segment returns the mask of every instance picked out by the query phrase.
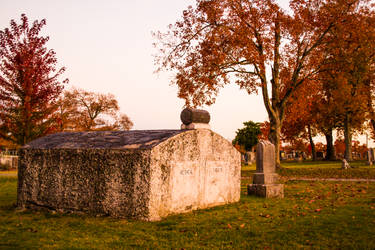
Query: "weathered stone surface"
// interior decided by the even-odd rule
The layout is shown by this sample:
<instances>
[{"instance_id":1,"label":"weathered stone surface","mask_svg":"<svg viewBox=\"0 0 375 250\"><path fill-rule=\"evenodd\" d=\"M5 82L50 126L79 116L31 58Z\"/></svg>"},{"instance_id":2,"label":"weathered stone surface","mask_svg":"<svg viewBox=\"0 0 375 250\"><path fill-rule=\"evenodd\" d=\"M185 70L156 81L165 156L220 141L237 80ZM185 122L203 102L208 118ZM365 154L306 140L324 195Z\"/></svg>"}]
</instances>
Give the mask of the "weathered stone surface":
<instances>
[{"instance_id":1,"label":"weathered stone surface","mask_svg":"<svg viewBox=\"0 0 375 250\"><path fill-rule=\"evenodd\" d=\"M278 174L276 173L275 160L275 154L274 145L268 141L260 141L257 146L256 159L256 172L253 177L253 184L249 184L247 188L248 190L248 195L255 195L268 198L273 197L284 198L284 188L283 184L278 184Z\"/></svg>"},{"instance_id":2,"label":"weathered stone surface","mask_svg":"<svg viewBox=\"0 0 375 250\"><path fill-rule=\"evenodd\" d=\"M181 129L209 129L211 128L209 124L203 123L191 123L188 125L182 124L181 127Z\"/></svg>"},{"instance_id":3,"label":"weathered stone surface","mask_svg":"<svg viewBox=\"0 0 375 250\"><path fill-rule=\"evenodd\" d=\"M52 135L33 141L20 150L20 156L17 204L19 208L45 208L60 211L69 211L146 220L157 220L170 214L184 212L238 201L240 197L240 155L227 140L210 130L199 129L197 130L164 130L142 131L98 132L64 133Z\"/></svg>"},{"instance_id":4,"label":"weathered stone surface","mask_svg":"<svg viewBox=\"0 0 375 250\"><path fill-rule=\"evenodd\" d=\"M253 183L258 184L274 184L278 182L279 178L278 174L276 173L254 173L253 178Z\"/></svg>"},{"instance_id":5,"label":"weathered stone surface","mask_svg":"<svg viewBox=\"0 0 375 250\"><path fill-rule=\"evenodd\" d=\"M151 148L169 138L183 132L180 130L135 130L131 131L102 131L80 132L65 132L46 136L33 141L23 147L25 149L31 148L44 149L62 148L67 149L77 149L81 148L88 149L142 149Z\"/></svg>"},{"instance_id":6,"label":"weathered stone surface","mask_svg":"<svg viewBox=\"0 0 375 250\"><path fill-rule=\"evenodd\" d=\"M181 113L180 117L183 124L188 125L192 123L201 123L208 124L210 120L210 116L209 112L205 110L189 108L185 108Z\"/></svg>"},{"instance_id":7,"label":"weathered stone surface","mask_svg":"<svg viewBox=\"0 0 375 250\"><path fill-rule=\"evenodd\" d=\"M257 144L256 164L256 173L275 173L276 169L275 164L275 151L274 146L271 142L267 141L262 141Z\"/></svg>"},{"instance_id":8,"label":"weathered stone surface","mask_svg":"<svg viewBox=\"0 0 375 250\"><path fill-rule=\"evenodd\" d=\"M281 184L266 184L268 185L262 184L253 185L255 184L251 185L248 185L248 194L254 194L258 196L269 198L284 198L284 186Z\"/></svg>"}]
</instances>

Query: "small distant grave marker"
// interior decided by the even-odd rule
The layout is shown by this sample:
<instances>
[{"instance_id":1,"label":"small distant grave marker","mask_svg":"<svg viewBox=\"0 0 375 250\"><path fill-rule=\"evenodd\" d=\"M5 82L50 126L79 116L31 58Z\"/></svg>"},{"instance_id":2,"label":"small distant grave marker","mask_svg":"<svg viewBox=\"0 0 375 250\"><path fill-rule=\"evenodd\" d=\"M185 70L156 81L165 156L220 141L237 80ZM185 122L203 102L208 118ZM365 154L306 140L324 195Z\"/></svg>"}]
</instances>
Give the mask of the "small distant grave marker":
<instances>
[{"instance_id":1,"label":"small distant grave marker","mask_svg":"<svg viewBox=\"0 0 375 250\"><path fill-rule=\"evenodd\" d=\"M344 159L342 161L342 169L347 169L351 168L351 167L347 161L348 160Z\"/></svg>"}]
</instances>

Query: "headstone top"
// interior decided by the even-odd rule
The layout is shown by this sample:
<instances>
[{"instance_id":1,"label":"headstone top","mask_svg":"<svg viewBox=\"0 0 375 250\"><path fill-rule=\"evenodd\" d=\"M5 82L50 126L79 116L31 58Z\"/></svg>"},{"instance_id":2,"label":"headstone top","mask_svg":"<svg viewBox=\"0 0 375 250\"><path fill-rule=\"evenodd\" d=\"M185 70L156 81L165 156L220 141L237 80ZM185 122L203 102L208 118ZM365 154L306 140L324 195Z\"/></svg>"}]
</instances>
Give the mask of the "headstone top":
<instances>
[{"instance_id":1,"label":"headstone top","mask_svg":"<svg viewBox=\"0 0 375 250\"><path fill-rule=\"evenodd\" d=\"M270 141L266 140L260 140L259 142L260 144L269 145L273 145Z\"/></svg>"},{"instance_id":2,"label":"headstone top","mask_svg":"<svg viewBox=\"0 0 375 250\"><path fill-rule=\"evenodd\" d=\"M274 146L271 142L263 140L262 140L258 143L257 147L256 162L256 172L259 173L274 173L276 172L275 161L275 153Z\"/></svg>"}]
</instances>

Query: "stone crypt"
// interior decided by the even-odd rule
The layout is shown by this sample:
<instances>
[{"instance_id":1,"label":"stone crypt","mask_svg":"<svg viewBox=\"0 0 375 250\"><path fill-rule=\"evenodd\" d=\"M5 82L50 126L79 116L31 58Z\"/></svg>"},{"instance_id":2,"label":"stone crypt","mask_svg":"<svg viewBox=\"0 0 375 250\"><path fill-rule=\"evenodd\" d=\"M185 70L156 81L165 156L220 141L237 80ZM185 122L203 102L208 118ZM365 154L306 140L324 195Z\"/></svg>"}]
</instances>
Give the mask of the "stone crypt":
<instances>
[{"instance_id":1,"label":"stone crypt","mask_svg":"<svg viewBox=\"0 0 375 250\"><path fill-rule=\"evenodd\" d=\"M20 151L17 204L19 208L46 209L64 212L82 212L95 215L103 215L153 221L159 220L167 215L236 202L240 200L240 185L241 165L240 154L226 139L210 130L208 123L210 119L208 112L194 109L185 109L180 116L183 122L182 130L109 131L79 132L66 132L54 134L38 139L24 146Z\"/></svg>"}]
</instances>

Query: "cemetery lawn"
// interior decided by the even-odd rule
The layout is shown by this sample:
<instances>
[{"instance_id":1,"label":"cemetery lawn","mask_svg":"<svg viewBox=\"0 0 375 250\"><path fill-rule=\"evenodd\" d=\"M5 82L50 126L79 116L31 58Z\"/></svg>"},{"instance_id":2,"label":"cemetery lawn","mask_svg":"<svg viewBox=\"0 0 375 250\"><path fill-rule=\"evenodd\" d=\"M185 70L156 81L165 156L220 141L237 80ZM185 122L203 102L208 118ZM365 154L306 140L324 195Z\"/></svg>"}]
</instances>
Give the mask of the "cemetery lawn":
<instances>
[{"instance_id":1,"label":"cemetery lawn","mask_svg":"<svg viewBox=\"0 0 375 250\"><path fill-rule=\"evenodd\" d=\"M365 161L358 161L350 162L351 167L353 168L345 170L341 169L341 161L315 161L295 162L289 161L291 162L281 162L282 167L283 168L277 171L284 180L294 179L299 178L318 178L322 179L327 178L350 179L375 179L375 166L367 166ZM255 171L256 168L255 163L251 165L246 165L242 167L242 177L251 177Z\"/></svg>"},{"instance_id":2,"label":"cemetery lawn","mask_svg":"<svg viewBox=\"0 0 375 250\"><path fill-rule=\"evenodd\" d=\"M174 248L178 249L215 248L277 248L312 248L375 249L375 182L334 182L312 181L293 181L285 179L285 199L268 199L246 196L245 191L249 178L242 178L242 195L239 203L169 217L159 222L142 222L104 217L93 217L82 215L41 212L19 211L15 210L17 178L13 176L0 176L0 249L44 248L95 248L99 249L112 248ZM285 177L291 171L295 177L299 172L292 171L310 169L307 163L294 165L290 163L281 171ZM342 170L335 167L327 167L333 171L338 172L340 177ZM243 173L255 170L251 167L244 167ZM363 166L356 169L367 169ZM318 165L319 169L326 167Z\"/></svg>"}]
</instances>

